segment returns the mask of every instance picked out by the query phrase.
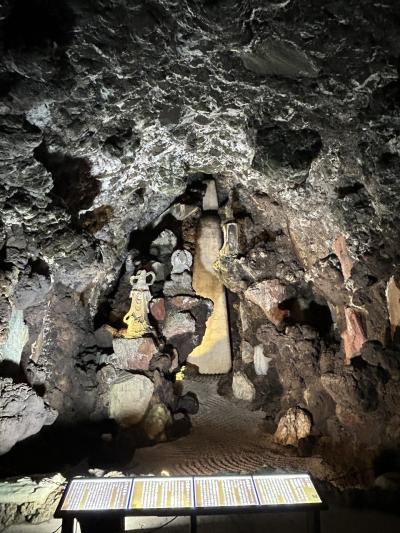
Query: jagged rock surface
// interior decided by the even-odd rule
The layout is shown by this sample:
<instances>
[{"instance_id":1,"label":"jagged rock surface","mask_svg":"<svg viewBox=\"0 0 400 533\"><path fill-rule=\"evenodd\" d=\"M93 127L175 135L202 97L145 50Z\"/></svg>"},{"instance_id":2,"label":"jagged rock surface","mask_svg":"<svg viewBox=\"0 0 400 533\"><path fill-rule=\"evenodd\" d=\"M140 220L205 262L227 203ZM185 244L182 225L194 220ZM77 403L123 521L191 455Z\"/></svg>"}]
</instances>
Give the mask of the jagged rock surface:
<instances>
[{"instance_id":1,"label":"jagged rock surface","mask_svg":"<svg viewBox=\"0 0 400 533\"><path fill-rule=\"evenodd\" d=\"M4 454L10 450L17 442L37 433L45 425L49 425L53 423L57 417L57 412L48 406L27 384L14 384L10 378L0 378L0 455Z\"/></svg>"},{"instance_id":2,"label":"jagged rock surface","mask_svg":"<svg viewBox=\"0 0 400 533\"><path fill-rule=\"evenodd\" d=\"M397 1L322 3L318 0L275 2L260 0L181 1L59 0L56 9L41 1L7 0L0 5L0 121L0 158L3 162L0 181L1 240L1 335L5 342L12 303L21 309L30 334L22 355L22 365L31 383L43 387L46 400L67 420L87 416L96 401L98 355L93 320L120 275L129 249L136 246L131 234L154 220L184 191L189 176L199 172L215 175L221 193L230 191L241 233L240 255L220 261L219 274L226 285L240 297L241 336L251 346L263 345L264 356L271 359L266 376L253 376L259 402L276 422L288 408L303 404L313 415L313 431L334 443L339 438L357 448L400 444L396 426L399 398L397 324L390 323L386 299L387 282L398 275L400 132L399 42L397 35L400 7ZM295 289L292 301L283 303L281 311L288 321L277 327L269 322L258 306L244 300L243 291L268 279ZM346 339L346 309L357 310L365 339L355 347L345 369L341 333ZM374 439L365 426L373 415ZM247 355L235 368L252 363Z\"/></svg>"}]
</instances>

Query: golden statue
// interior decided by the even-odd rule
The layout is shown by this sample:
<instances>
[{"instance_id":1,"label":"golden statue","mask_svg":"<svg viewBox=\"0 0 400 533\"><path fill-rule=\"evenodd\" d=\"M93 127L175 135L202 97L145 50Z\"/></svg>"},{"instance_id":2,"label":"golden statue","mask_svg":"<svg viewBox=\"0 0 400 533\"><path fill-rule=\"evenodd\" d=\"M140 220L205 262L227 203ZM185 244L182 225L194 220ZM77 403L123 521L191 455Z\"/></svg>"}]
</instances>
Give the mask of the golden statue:
<instances>
[{"instance_id":1,"label":"golden statue","mask_svg":"<svg viewBox=\"0 0 400 533\"><path fill-rule=\"evenodd\" d=\"M154 282L156 277L154 272L146 272L145 270L141 270L135 275L130 277L130 281L132 288L130 293L131 301L130 309L123 318L123 322L127 325L127 329L119 330L118 334L126 338L137 338L141 337L152 329L148 319L148 307L149 303L152 298L149 288ZM148 276L150 276L150 280L147 281Z\"/></svg>"}]
</instances>

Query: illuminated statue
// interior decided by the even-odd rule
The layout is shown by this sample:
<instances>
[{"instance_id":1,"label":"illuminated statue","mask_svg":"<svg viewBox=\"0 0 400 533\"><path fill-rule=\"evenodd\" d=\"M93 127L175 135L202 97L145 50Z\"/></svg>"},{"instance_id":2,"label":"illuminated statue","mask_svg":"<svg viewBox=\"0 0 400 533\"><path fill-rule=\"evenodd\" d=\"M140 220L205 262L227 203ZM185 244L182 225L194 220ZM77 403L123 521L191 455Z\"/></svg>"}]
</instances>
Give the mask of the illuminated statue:
<instances>
[{"instance_id":1,"label":"illuminated statue","mask_svg":"<svg viewBox=\"0 0 400 533\"><path fill-rule=\"evenodd\" d=\"M141 337L152 329L148 319L148 307L149 303L152 298L149 288L154 282L156 277L154 272L146 272L145 270L141 270L135 275L130 277L130 282L132 286L132 289L130 293L131 301L130 309L123 318L123 322L127 325L127 328L118 332L125 338L137 338ZM150 276L150 280L147 281L148 276Z\"/></svg>"}]
</instances>

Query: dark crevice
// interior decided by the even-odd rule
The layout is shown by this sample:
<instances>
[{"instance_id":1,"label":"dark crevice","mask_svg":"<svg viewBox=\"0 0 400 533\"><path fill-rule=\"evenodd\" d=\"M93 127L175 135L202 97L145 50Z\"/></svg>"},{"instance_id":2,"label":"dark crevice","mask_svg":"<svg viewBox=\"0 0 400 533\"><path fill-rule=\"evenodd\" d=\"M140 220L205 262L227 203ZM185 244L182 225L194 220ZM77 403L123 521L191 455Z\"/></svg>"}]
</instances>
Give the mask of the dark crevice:
<instances>
[{"instance_id":1,"label":"dark crevice","mask_svg":"<svg viewBox=\"0 0 400 533\"><path fill-rule=\"evenodd\" d=\"M362 184L358 182L355 183L347 186L339 187L336 189L337 193L339 199L342 199L347 196L353 194L355 194L364 188L363 184Z\"/></svg>"},{"instance_id":2,"label":"dark crevice","mask_svg":"<svg viewBox=\"0 0 400 533\"><path fill-rule=\"evenodd\" d=\"M45 48L50 47L55 43L59 46L66 47L71 43L73 36L73 31L76 21L76 17L73 11L69 5L65 0L14 0L11 5L8 15L4 21L4 43L6 49L21 48L29 49L33 47Z\"/></svg>"},{"instance_id":3,"label":"dark crevice","mask_svg":"<svg viewBox=\"0 0 400 533\"><path fill-rule=\"evenodd\" d=\"M44 141L34 151L34 157L38 161L52 174L53 184L51 195L55 204L64 208L72 215L74 221L76 222L80 210L84 210L90 208L95 198L100 193L100 184L99 180L91 175L91 164L87 159L80 157L76 157L58 152L50 153Z\"/></svg>"}]
</instances>

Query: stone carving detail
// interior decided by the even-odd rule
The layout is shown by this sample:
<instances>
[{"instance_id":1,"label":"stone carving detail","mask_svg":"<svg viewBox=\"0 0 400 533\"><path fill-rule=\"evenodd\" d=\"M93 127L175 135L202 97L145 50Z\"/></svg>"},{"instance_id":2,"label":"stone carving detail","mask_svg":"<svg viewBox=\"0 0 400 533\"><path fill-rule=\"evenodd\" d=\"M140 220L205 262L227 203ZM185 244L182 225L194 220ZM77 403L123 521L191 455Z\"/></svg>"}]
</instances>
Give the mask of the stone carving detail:
<instances>
[{"instance_id":1,"label":"stone carving detail","mask_svg":"<svg viewBox=\"0 0 400 533\"><path fill-rule=\"evenodd\" d=\"M223 246L220 251L219 254L224 257L230 256L234 256L238 255L239 251L239 245L238 224L235 222L228 222L222 226L224 242Z\"/></svg>"},{"instance_id":2,"label":"stone carving detail","mask_svg":"<svg viewBox=\"0 0 400 533\"><path fill-rule=\"evenodd\" d=\"M193 260L190 252L186 250L176 250L171 257L172 270L171 273L171 279L164 284L164 294L168 296L185 295L193 295L194 293L192 286L192 278L190 272Z\"/></svg>"},{"instance_id":3,"label":"stone carving detail","mask_svg":"<svg viewBox=\"0 0 400 533\"><path fill-rule=\"evenodd\" d=\"M144 270L140 270L136 276L131 276L130 281L132 288L130 295L131 299L131 305L129 310L124 317L123 320L127 326L126 330L120 331L121 335L127 338L137 338L152 330L148 318L148 306L152 297L149 288L154 283L155 275L153 272L147 272ZM150 276L150 281L147 281L148 276Z\"/></svg>"}]
</instances>

